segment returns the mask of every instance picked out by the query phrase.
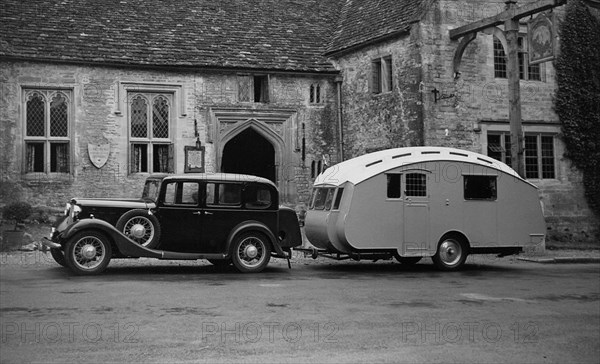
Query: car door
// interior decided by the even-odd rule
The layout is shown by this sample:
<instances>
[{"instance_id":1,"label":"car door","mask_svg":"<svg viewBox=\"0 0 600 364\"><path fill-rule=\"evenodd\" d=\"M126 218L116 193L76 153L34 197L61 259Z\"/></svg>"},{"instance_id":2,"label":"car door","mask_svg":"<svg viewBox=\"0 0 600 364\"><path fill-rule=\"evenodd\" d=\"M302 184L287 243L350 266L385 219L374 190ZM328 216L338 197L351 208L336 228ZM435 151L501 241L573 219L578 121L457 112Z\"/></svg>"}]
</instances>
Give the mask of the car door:
<instances>
[{"instance_id":1,"label":"car door","mask_svg":"<svg viewBox=\"0 0 600 364\"><path fill-rule=\"evenodd\" d=\"M157 214L160 222L162 231L161 238L160 249L169 251L182 252L201 252L201 238L202 226L201 221L203 212L200 206L200 201L202 198L199 181L171 181L167 182L162 192L161 200Z\"/></svg>"},{"instance_id":2,"label":"car door","mask_svg":"<svg viewBox=\"0 0 600 364\"><path fill-rule=\"evenodd\" d=\"M226 245L229 234L238 224L244 221L248 218L247 213L242 208L242 194L243 184L234 182L226 182L207 182L204 186L205 196L206 196L202 212L202 245L206 253L226 253Z\"/></svg>"}]
</instances>

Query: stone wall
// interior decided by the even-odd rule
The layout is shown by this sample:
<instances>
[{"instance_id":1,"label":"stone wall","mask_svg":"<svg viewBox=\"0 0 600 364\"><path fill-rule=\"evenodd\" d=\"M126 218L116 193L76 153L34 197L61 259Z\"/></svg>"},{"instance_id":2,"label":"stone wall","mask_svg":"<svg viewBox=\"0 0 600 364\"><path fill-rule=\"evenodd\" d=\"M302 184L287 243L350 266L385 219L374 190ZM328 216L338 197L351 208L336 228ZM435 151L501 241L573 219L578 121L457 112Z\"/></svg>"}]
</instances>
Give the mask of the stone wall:
<instances>
[{"instance_id":1,"label":"stone wall","mask_svg":"<svg viewBox=\"0 0 600 364\"><path fill-rule=\"evenodd\" d=\"M455 78L453 67L453 58L459 42L450 40L448 30L504 11L504 1L451 1L437 0L424 19L413 27L413 31L419 32L421 40L423 83L422 91L425 137L425 144L461 148L487 154L487 131L508 130L508 83L506 79L494 77L493 36L479 32L476 39L470 43L463 54L459 77ZM572 167L570 162L564 155L564 145L560 139L560 122L553 109L553 98L556 88L555 74L552 62L546 62L541 66L542 81L521 81L522 120L524 132L545 133L558 136L555 141L556 178L530 180L540 188L540 197L544 205L550 237L568 237L585 240L597 234L600 223L590 210L584 198L580 172ZM435 102L433 92L435 88L443 99ZM518 1L519 6L532 1ZM526 25L521 25L521 31L526 33ZM560 8L554 12L562 13Z\"/></svg>"},{"instance_id":2,"label":"stone wall","mask_svg":"<svg viewBox=\"0 0 600 364\"><path fill-rule=\"evenodd\" d=\"M417 45L418 34L411 33L394 40L379 43L362 48L358 51L337 56L335 61L343 76L342 93L344 139L344 155L346 160L368 152L395 147L423 145L422 119L420 106L421 96L418 92L421 74L420 69L420 56ZM392 66L393 87L391 91L374 94L370 89L373 60L391 56Z\"/></svg>"},{"instance_id":3,"label":"stone wall","mask_svg":"<svg viewBox=\"0 0 600 364\"><path fill-rule=\"evenodd\" d=\"M289 115L287 120L267 125L282 136L283 144L280 186L285 186L285 202L292 204L308 200L310 171L305 164L327 153L336 157L335 110L335 88L332 76L276 74L269 77L270 103L238 103L237 73L149 70L40 63L18 62L2 62L0 74L1 89L0 102L0 159L1 204L13 199L24 199L37 206L62 207L68 199L75 196L98 197L135 197L141 195L141 187L148 173L131 173L129 166L129 149L127 103L127 90L141 90L166 89L173 97L171 140L175 147L175 173L184 173L184 146L195 144L195 123L197 126L201 142L206 148L206 172L218 172L218 136L213 109L234 109L241 114L253 115L258 112ZM66 88L72 95L73 117L70 123L71 173L24 173L23 88L58 88ZM109 143L110 154L105 165L98 169L89 161L87 143ZM310 84L319 84L324 95L322 104L310 104L309 99ZM307 142L306 161L301 160L301 125L305 125ZM310 138L326 133L327 146L323 146L323 136L317 144Z\"/></svg>"}]
</instances>

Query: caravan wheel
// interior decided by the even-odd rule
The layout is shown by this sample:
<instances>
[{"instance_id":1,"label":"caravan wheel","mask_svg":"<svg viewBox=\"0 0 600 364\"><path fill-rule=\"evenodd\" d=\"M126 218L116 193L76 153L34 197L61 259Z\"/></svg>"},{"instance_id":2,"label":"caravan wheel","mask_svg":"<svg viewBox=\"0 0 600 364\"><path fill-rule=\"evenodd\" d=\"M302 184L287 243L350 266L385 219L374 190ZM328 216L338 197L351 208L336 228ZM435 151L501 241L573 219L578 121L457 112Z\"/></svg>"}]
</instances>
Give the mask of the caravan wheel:
<instances>
[{"instance_id":1,"label":"caravan wheel","mask_svg":"<svg viewBox=\"0 0 600 364\"><path fill-rule=\"evenodd\" d=\"M461 268L465 261L468 253L468 246L465 241L457 236L446 236L441 239L436 254L431 258L438 269L448 271L457 270Z\"/></svg>"}]
</instances>

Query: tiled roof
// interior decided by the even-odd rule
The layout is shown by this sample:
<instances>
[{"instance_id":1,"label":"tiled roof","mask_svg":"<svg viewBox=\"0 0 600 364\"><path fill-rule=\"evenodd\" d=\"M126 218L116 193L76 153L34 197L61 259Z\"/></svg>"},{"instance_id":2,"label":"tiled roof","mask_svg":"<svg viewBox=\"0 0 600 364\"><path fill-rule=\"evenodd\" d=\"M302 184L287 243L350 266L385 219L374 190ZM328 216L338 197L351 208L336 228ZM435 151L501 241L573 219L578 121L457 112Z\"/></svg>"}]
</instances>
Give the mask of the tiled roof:
<instances>
[{"instance_id":1,"label":"tiled roof","mask_svg":"<svg viewBox=\"0 0 600 364\"><path fill-rule=\"evenodd\" d=\"M57 60L69 62L85 62L120 65L124 64L158 66L216 67L309 72L333 72L335 68L323 56L337 20L340 0L44 0L0 0L0 57L22 59Z\"/></svg>"},{"instance_id":2,"label":"tiled roof","mask_svg":"<svg viewBox=\"0 0 600 364\"><path fill-rule=\"evenodd\" d=\"M338 23L325 54L330 54L359 46L367 42L407 31L412 23L420 20L432 0L344 0L345 3L342 8Z\"/></svg>"}]
</instances>

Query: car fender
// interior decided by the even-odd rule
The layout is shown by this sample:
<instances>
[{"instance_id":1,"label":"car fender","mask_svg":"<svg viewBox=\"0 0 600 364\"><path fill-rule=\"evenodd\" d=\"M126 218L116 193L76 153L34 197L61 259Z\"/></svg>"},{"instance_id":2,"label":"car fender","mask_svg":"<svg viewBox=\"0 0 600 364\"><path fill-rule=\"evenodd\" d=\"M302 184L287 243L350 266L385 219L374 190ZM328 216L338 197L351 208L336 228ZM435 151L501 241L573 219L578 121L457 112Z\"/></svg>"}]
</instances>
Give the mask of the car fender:
<instances>
[{"instance_id":1,"label":"car fender","mask_svg":"<svg viewBox=\"0 0 600 364\"><path fill-rule=\"evenodd\" d=\"M161 258L162 254L161 251L146 248L138 244L124 235L112 225L102 219L82 219L75 222L69 226L60 234L59 238L64 241L69 239L78 232L86 230L92 230L99 231L107 235L114 243L114 245L122 255L132 257L146 257Z\"/></svg>"},{"instance_id":2,"label":"car fender","mask_svg":"<svg viewBox=\"0 0 600 364\"><path fill-rule=\"evenodd\" d=\"M230 250L233 243L234 238L239 234L246 231L257 231L265 234L270 241L273 248L277 254L277 256L284 257L289 257L283 251L277 242L279 242L275 236L266 225L260 222L256 221L246 221L239 224L231 230L228 236L226 250L230 256Z\"/></svg>"}]
</instances>

